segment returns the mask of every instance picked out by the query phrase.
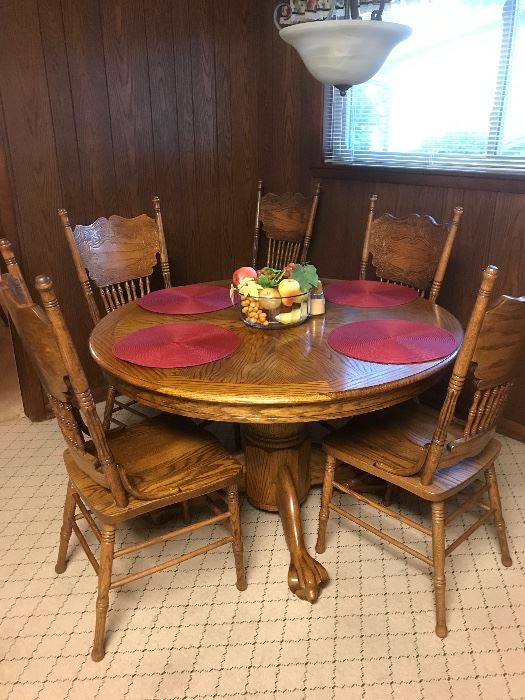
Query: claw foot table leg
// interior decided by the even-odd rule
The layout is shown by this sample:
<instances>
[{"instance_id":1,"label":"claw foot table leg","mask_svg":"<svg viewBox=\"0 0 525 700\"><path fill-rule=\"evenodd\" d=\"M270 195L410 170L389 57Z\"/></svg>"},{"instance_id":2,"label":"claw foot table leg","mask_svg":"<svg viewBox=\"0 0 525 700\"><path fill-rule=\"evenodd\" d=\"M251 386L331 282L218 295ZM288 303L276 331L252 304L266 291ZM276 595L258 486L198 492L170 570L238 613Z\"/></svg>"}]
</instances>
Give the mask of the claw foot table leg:
<instances>
[{"instance_id":1,"label":"claw foot table leg","mask_svg":"<svg viewBox=\"0 0 525 700\"><path fill-rule=\"evenodd\" d=\"M311 557L304 545L299 504L295 487L289 468L286 464L281 464L279 471L279 483L280 487L277 493L277 498L280 516L282 521L287 543L291 556L291 562L288 575L289 588L300 598L307 600L312 603L318 599L320 585L328 580L328 574L324 567Z\"/></svg>"},{"instance_id":2,"label":"claw foot table leg","mask_svg":"<svg viewBox=\"0 0 525 700\"><path fill-rule=\"evenodd\" d=\"M318 599L320 586L329 579L327 572L307 551L304 544L301 521L300 504L307 496L310 485L310 444L306 428L303 424L260 424L246 426L246 491L248 499L252 505L263 510L279 512L291 558L288 576L289 587L299 598L307 600L312 603Z\"/></svg>"}]
</instances>

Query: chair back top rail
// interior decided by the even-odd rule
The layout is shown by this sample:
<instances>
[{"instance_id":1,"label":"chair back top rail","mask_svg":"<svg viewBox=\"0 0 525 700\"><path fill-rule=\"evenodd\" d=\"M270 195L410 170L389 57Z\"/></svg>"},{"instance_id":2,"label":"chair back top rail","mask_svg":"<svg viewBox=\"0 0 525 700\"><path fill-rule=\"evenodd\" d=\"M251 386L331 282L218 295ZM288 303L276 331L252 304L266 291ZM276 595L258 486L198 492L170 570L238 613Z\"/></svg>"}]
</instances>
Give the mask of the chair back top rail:
<instances>
[{"instance_id":1,"label":"chair back top rail","mask_svg":"<svg viewBox=\"0 0 525 700\"><path fill-rule=\"evenodd\" d=\"M313 197L307 197L300 193L286 193L279 195L272 193L262 194L263 182L259 179L258 186L254 238L252 256L252 266L256 268L258 256L260 232L264 231L268 246L266 257L266 267L281 268L291 262L306 262L319 200L320 190L320 183L317 183Z\"/></svg>"},{"instance_id":2,"label":"chair back top rail","mask_svg":"<svg viewBox=\"0 0 525 700\"><path fill-rule=\"evenodd\" d=\"M98 287L106 313L150 291L150 278L159 259L165 288L171 286L170 270L160 209L160 199L154 196L153 201L155 219L143 214L129 219L114 214L107 219L102 217L89 225L77 225L73 230L66 209L59 209L59 214L73 259L76 271L94 324L100 319L100 312L93 295L91 281Z\"/></svg>"},{"instance_id":3,"label":"chair back top rail","mask_svg":"<svg viewBox=\"0 0 525 700\"><path fill-rule=\"evenodd\" d=\"M360 279L365 279L370 265L374 268L376 276L382 280L405 284L418 290L432 301L436 301L440 290L463 212L461 207L454 207L452 223L442 227L429 215L422 215L414 213L402 218L396 217L388 213L374 219L377 199L377 195L371 195L359 274Z\"/></svg>"}]
</instances>

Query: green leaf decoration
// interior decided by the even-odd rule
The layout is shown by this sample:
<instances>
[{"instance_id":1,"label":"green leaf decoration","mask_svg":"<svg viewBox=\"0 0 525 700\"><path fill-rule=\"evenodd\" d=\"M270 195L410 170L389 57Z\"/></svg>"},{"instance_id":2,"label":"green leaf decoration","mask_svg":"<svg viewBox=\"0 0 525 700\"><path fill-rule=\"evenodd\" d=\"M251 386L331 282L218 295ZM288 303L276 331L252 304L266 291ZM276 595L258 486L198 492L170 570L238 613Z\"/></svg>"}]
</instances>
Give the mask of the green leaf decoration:
<instances>
[{"instance_id":1,"label":"green leaf decoration","mask_svg":"<svg viewBox=\"0 0 525 700\"><path fill-rule=\"evenodd\" d=\"M276 270L271 268L265 267L260 272L257 278L257 281L262 287L269 288L267 287L276 288L283 277L284 272L281 270Z\"/></svg>"},{"instance_id":2,"label":"green leaf decoration","mask_svg":"<svg viewBox=\"0 0 525 700\"><path fill-rule=\"evenodd\" d=\"M260 285L265 288L271 287L272 283L266 275L262 273L261 272L258 276L257 280Z\"/></svg>"},{"instance_id":3,"label":"green leaf decoration","mask_svg":"<svg viewBox=\"0 0 525 700\"><path fill-rule=\"evenodd\" d=\"M302 292L306 292L315 287L319 284L319 278L315 266L309 263L303 265L297 264L291 272L291 278L295 280L299 283Z\"/></svg>"}]
</instances>

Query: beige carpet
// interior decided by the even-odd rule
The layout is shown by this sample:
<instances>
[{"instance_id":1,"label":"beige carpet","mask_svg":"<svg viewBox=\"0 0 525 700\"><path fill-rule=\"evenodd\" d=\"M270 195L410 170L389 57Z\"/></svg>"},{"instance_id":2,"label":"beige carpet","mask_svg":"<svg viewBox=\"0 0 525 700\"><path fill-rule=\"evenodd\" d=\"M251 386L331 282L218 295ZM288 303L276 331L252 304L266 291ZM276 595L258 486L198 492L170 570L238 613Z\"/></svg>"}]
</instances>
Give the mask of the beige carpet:
<instances>
[{"instance_id":1,"label":"beige carpet","mask_svg":"<svg viewBox=\"0 0 525 700\"><path fill-rule=\"evenodd\" d=\"M242 518L249 589L241 593L234 586L233 557L228 549L216 550L183 565L129 585L111 596L106 658L98 665L90 660L97 579L76 540L71 540L68 570L59 577L54 571L65 484L61 455L64 447L54 422L34 424L23 418L0 426L0 519L2 523L0 581L0 698L135 700L170 698L385 700L525 699L525 445L505 438L498 468L514 566L506 570L500 563L494 527L482 527L447 560L447 593L449 636L443 641L434 636L434 607L431 578L425 566L334 517L330 520L326 553L319 557L332 578L314 606L295 598L285 585L288 557L278 517L243 505ZM217 527L119 561L118 572L125 573L203 543L223 527ZM308 547L314 547L320 493L316 488L302 509ZM386 525L380 515L371 515L371 522L414 544L420 536L396 523ZM121 536L128 544L154 531L151 521L139 520ZM449 530L452 537L471 520L466 516ZM409 499L403 503L418 517L418 503Z\"/></svg>"},{"instance_id":2,"label":"beige carpet","mask_svg":"<svg viewBox=\"0 0 525 700\"><path fill-rule=\"evenodd\" d=\"M11 339L10 330L0 321L0 423L9 422L24 415L15 361Z\"/></svg>"}]
</instances>

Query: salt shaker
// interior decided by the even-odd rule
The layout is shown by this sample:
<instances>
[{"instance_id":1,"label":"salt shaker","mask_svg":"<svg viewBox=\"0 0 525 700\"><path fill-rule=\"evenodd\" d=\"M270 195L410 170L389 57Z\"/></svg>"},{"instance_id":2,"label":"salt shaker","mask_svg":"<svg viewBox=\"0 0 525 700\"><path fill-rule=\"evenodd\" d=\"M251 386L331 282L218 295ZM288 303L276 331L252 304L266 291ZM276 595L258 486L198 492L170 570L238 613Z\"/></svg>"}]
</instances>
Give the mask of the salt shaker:
<instances>
[{"instance_id":1,"label":"salt shaker","mask_svg":"<svg viewBox=\"0 0 525 700\"><path fill-rule=\"evenodd\" d=\"M310 316L319 316L325 314L325 299L322 284L319 280L319 284L311 291L310 304Z\"/></svg>"}]
</instances>

